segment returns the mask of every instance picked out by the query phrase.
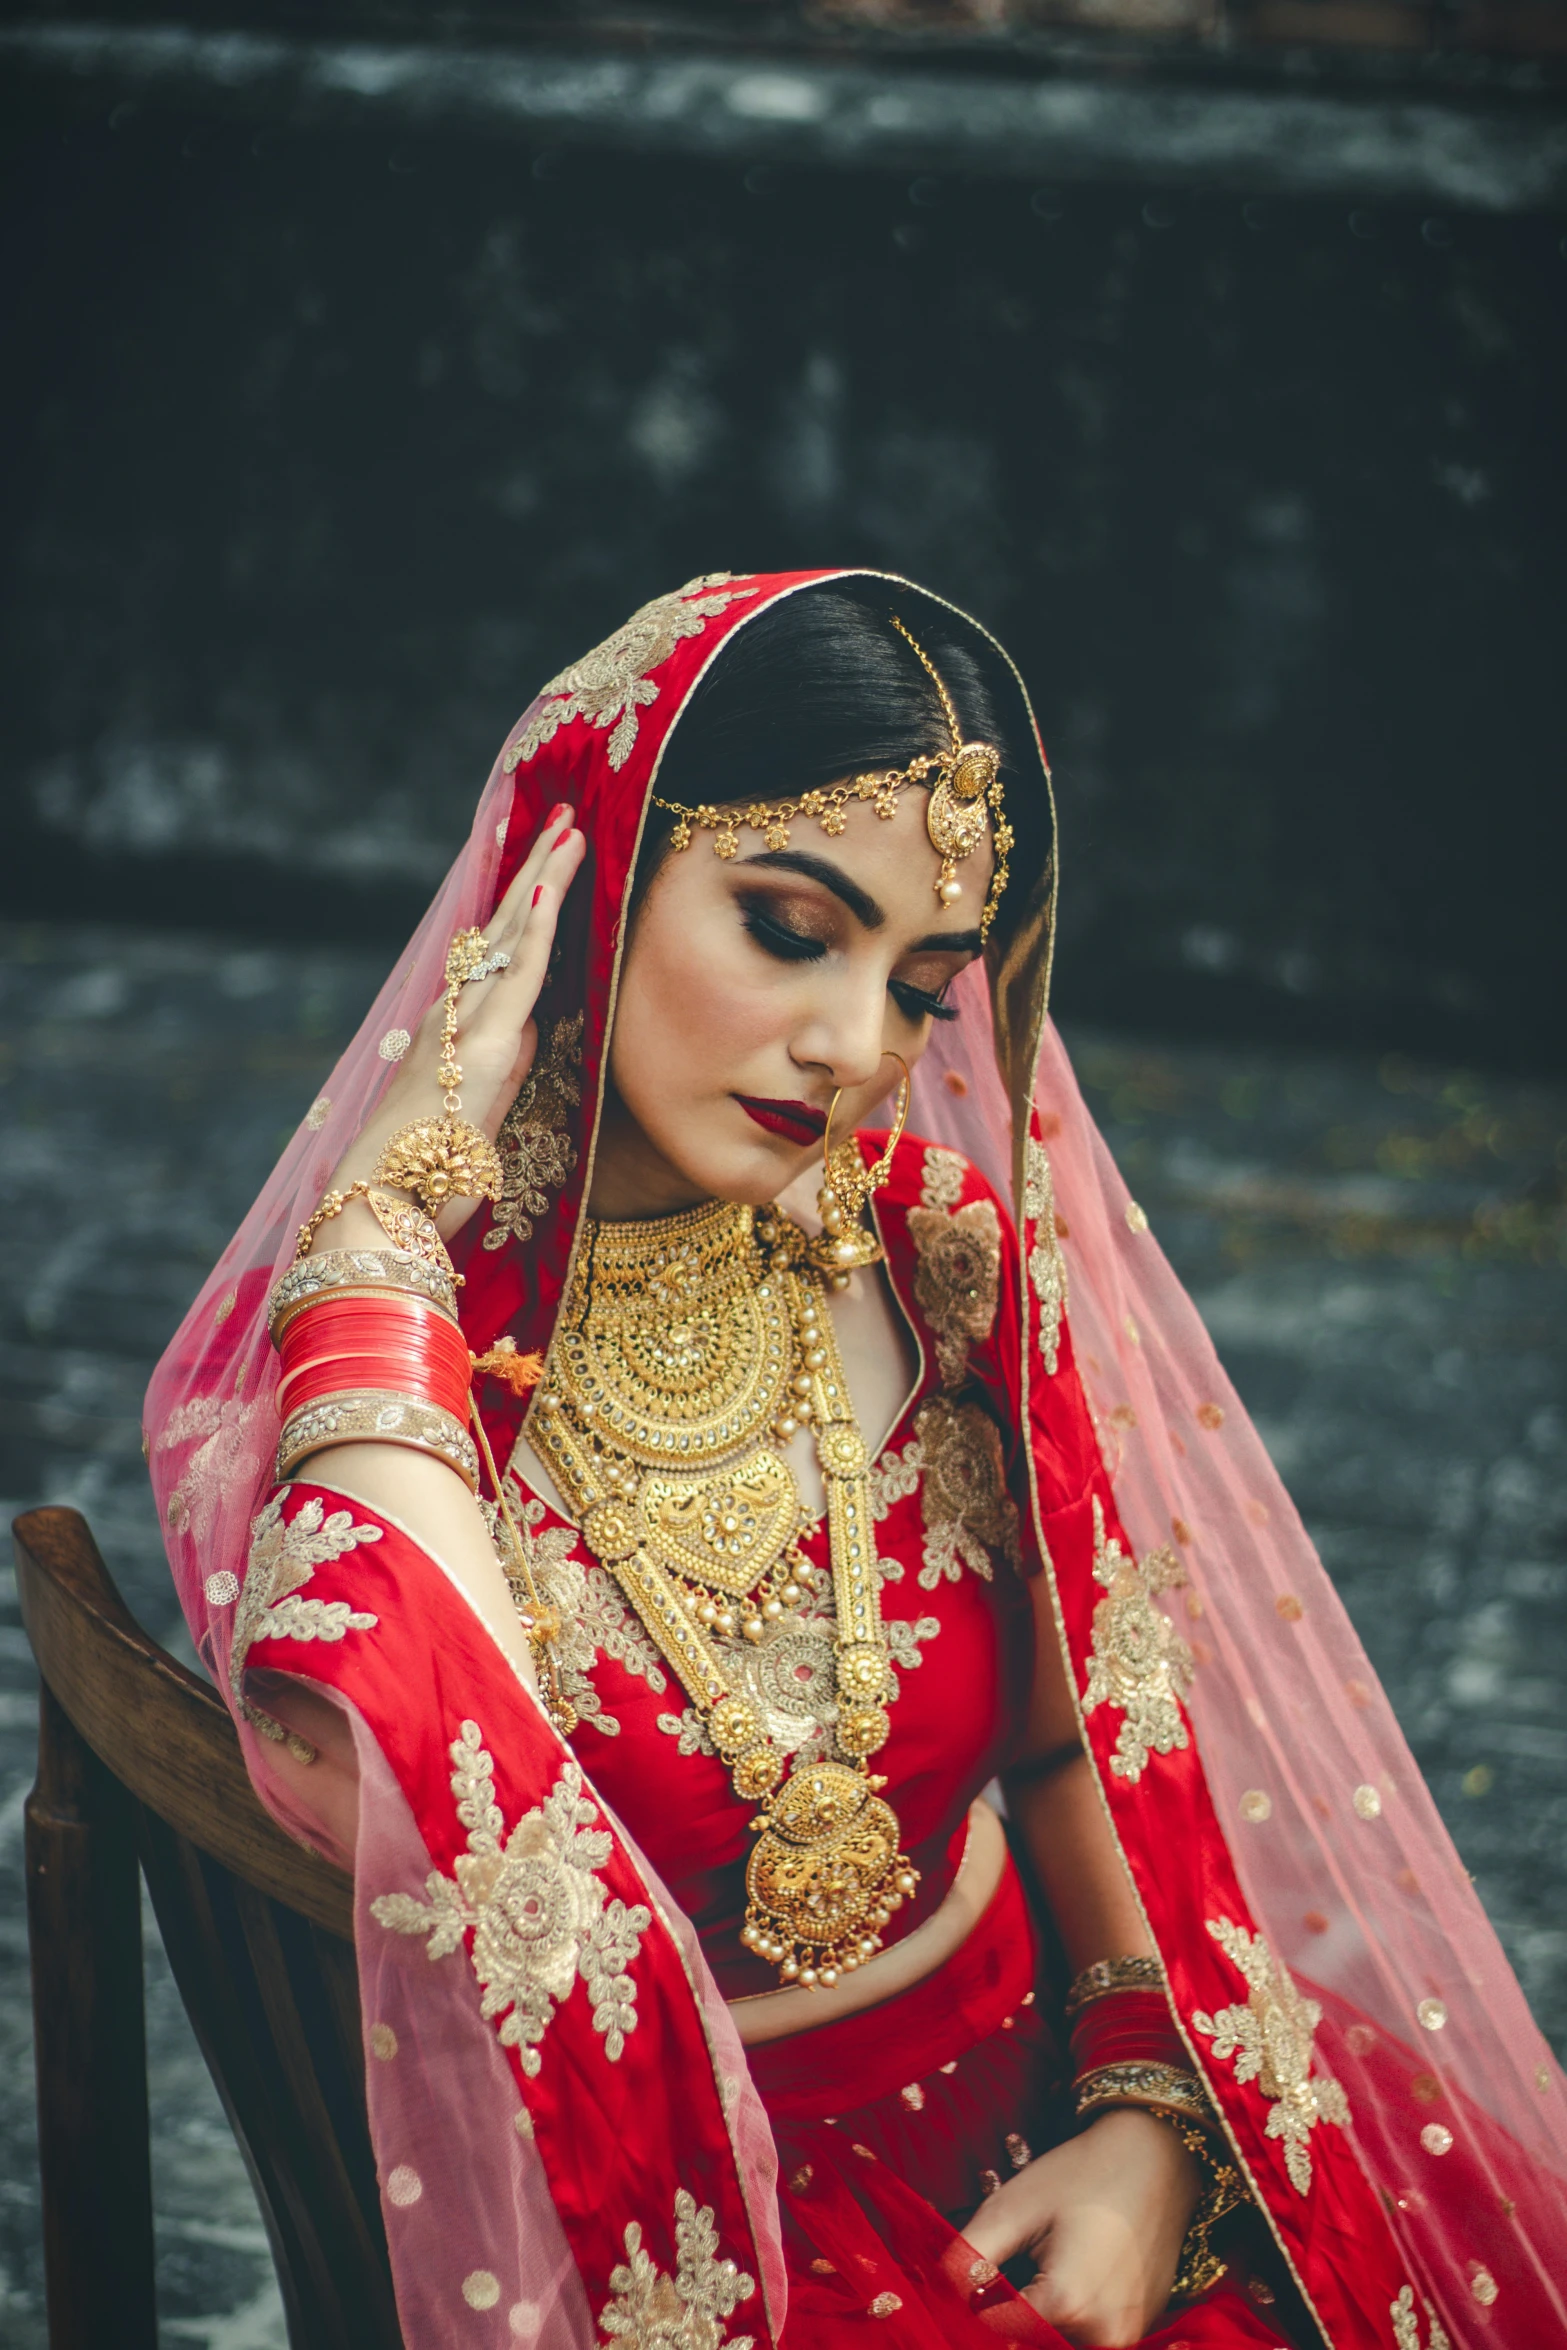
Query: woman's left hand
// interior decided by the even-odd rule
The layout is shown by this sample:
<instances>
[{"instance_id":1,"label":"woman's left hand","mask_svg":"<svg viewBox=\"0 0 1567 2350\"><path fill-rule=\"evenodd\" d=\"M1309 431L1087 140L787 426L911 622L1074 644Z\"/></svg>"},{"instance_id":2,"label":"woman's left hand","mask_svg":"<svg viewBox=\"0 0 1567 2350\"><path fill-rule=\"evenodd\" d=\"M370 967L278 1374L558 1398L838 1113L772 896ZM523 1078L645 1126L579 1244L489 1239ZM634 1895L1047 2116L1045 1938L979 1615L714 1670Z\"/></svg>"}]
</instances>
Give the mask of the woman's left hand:
<instances>
[{"instance_id":1,"label":"woman's left hand","mask_svg":"<svg viewBox=\"0 0 1567 2350\"><path fill-rule=\"evenodd\" d=\"M1184 2236L1202 2187L1200 2166L1169 2123L1137 2109L1117 2108L1103 2114L1084 2131L1032 2162L985 2201L962 2230L967 2242L998 2265L1025 2251L1035 2260L1037 2275L1022 2291L1025 2300L1072 2342L1091 2350L1119 2350L1142 2339L1156 2324L1168 2304Z\"/></svg>"}]
</instances>

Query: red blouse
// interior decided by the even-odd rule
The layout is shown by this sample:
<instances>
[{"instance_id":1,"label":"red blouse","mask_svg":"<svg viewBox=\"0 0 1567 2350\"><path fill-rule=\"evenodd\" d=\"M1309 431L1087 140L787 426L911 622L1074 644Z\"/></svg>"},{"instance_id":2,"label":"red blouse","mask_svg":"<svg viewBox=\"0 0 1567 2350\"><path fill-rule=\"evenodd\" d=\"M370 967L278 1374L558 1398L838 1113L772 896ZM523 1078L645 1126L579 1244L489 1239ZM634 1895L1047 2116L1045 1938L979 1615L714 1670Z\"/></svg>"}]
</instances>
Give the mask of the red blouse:
<instances>
[{"instance_id":1,"label":"red blouse","mask_svg":"<svg viewBox=\"0 0 1567 2350\"><path fill-rule=\"evenodd\" d=\"M968 1806L1014 1750L1027 1715L1034 1656L1032 1608L1023 1587L1027 1515L1008 1486L1016 1470L1015 1418L999 1367L1017 1310L1017 1241L1004 1207L966 1159L906 1137L876 1206L889 1277L920 1346L917 1386L871 1473L884 1575L881 1599L899 1691L890 1707L891 1737L874 1760L921 1882L915 1899L895 1914L885 1938L895 1942L940 1904L961 1860ZM568 1522L538 1497L524 1504L537 1560L558 1590L561 1560L587 1570L592 1658L579 1646L576 1694L583 1717L571 1740L587 1773L697 1928L722 1993L730 1998L777 1987L774 1971L740 1944L755 1803L739 1799L676 1679L655 1652L606 1570L585 1561ZM752 1653L771 1709L809 1733L808 1689L829 1667L832 1622L808 1601L789 1630ZM804 1543L812 1563L828 1568L828 1531L821 1521Z\"/></svg>"}]
</instances>

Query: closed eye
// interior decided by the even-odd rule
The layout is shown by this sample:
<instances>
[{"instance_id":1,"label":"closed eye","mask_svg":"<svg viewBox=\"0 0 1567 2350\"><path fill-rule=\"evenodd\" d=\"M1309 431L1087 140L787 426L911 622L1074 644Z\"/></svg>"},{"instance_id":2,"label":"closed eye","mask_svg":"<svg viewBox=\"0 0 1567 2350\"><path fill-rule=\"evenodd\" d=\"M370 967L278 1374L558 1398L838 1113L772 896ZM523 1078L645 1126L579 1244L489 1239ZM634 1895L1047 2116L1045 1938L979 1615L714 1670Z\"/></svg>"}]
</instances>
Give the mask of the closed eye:
<instances>
[{"instance_id":1,"label":"closed eye","mask_svg":"<svg viewBox=\"0 0 1567 2350\"><path fill-rule=\"evenodd\" d=\"M746 931L765 952L782 961L801 962L818 960L826 953L826 943L820 939L797 931L773 917L761 901L751 900L744 905L742 919Z\"/></svg>"},{"instance_id":2,"label":"closed eye","mask_svg":"<svg viewBox=\"0 0 1567 2350\"><path fill-rule=\"evenodd\" d=\"M925 1018L946 1021L954 1020L958 1016L956 1008L948 1004L942 997L918 988L907 982L894 980L889 983L889 990L900 1008L912 1022Z\"/></svg>"},{"instance_id":3,"label":"closed eye","mask_svg":"<svg viewBox=\"0 0 1567 2350\"><path fill-rule=\"evenodd\" d=\"M789 963L815 962L827 953L827 942L779 920L765 900L753 899L742 903L742 923L748 934L762 950L775 959ZM957 1017L956 1009L945 1002L944 995L930 992L906 981L891 980L888 989L906 1018L916 1023L924 1019L951 1021Z\"/></svg>"}]
</instances>

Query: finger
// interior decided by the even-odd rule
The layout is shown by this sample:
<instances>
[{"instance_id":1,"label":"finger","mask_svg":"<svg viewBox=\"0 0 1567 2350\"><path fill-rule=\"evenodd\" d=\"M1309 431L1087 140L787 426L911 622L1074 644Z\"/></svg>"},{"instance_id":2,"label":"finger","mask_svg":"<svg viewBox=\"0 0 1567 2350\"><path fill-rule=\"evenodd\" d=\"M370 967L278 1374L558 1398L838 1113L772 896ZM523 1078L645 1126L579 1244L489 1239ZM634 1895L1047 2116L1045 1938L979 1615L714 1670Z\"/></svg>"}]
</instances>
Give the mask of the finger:
<instances>
[{"instance_id":1,"label":"finger","mask_svg":"<svg viewBox=\"0 0 1567 2350\"><path fill-rule=\"evenodd\" d=\"M564 900L587 851L584 833L572 826L551 848L535 881L524 918L523 947L540 955L540 975L553 943L556 923Z\"/></svg>"},{"instance_id":2,"label":"finger","mask_svg":"<svg viewBox=\"0 0 1567 2350\"><path fill-rule=\"evenodd\" d=\"M575 813L569 803L559 803L546 818L529 851L496 908L489 927L491 936L527 913L538 878L550 854L571 832Z\"/></svg>"},{"instance_id":3,"label":"finger","mask_svg":"<svg viewBox=\"0 0 1567 2350\"><path fill-rule=\"evenodd\" d=\"M976 2253L999 2264L1011 2258L1026 2242L1031 2231L1020 2215L1009 2225L1007 2211L997 2208L998 2198L992 2196L974 2212L961 2231L964 2240L973 2246Z\"/></svg>"},{"instance_id":4,"label":"finger","mask_svg":"<svg viewBox=\"0 0 1567 2350\"><path fill-rule=\"evenodd\" d=\"M584 857L587 842L581 832L572 827L550 850L533 885L529 902L510 938L507 949L510 960L496 977L497 1003L509 1006L509 1016L518 1017L519 999L530 1011L542 983L554 939L556 922L563 899Z\"/></svg>"}]
</instances>

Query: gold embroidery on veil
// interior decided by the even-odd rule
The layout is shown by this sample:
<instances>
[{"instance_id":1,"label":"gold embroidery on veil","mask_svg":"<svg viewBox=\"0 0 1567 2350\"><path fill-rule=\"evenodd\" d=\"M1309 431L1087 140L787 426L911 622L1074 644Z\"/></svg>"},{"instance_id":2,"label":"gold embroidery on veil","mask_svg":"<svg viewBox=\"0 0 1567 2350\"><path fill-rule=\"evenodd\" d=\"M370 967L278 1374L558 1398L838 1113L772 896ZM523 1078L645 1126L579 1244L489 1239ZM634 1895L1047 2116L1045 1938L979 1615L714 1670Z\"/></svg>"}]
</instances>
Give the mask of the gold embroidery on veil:
<instances>
[{"instance_id":1,"label":"gold embroidery on veil","mask_svg":"<svg viewBox=\"0 0 1567 2350\"><path fill-rule=\"evenodd\" d=\"M488 1251L501 1248L509 1238L523 1243L532 1237L535 1219L548 1212L550 1192L563 1184L577 1163L577 1152L568 1135L568 1113L581 1102L582 1012L557 1021L541 1041L534 1063L498 1133L496 1143L502 1171L501 1188L483 1244Z\"/></svg>"},{"instance_id":2,"label":"gold embroidery on veil","mask_svg":"<svg viewBox=\"0 0 1567 2350\"><path fill-rule=\"evenodd\" d=\"M1305 2196L1312 2181L1310 2134L1320 2120L1346 2126L1351 2114L1343 2087L1330 2076L1313 2073L1313 2035L1323 2013L1319 2003L1301 1996L1287 1969L1276 1960L1266 1940L1223 1918L1207 1920L1207 1929L1246 1980L1248 2003L1227 2005L1211 2015L1199 2010L1192 2014L1193 2029L1213 2040L1213 2055L1220 2060L1235 2057L1235 2079L1242 2084L1255 2080L1269 2107L1265 2135L1283 2141L1286 2171L1297 2192Z\"/></svg>"},{"instance_id":3,"label":"gold embroidery on veil","mask_svg":"<svg viewBox=\"0 0 1567 2350\"><path fill-rule=\"evenodd\" d=\"M476 1722L466 1720L449 1750L459 1819L468 1831L468 1851L456 1858L452 1879L432 1870L426 1880L427 1902L405 1893L379 1895L369 1904L376 1921L391 1932L426 1936L431 1960L452 1954L472 1927L471 1963L483 1993L480 2012L487 2020L500 2016L499 2039L519 2051L523 2073L536 2077L543 2063L537 2047L580 1974L607 2057L617 2062L636 2020L636 1983L628 1972L652 1917L647 1907L610 1900L596 1873L611 1854L610 1834L592 1825L599 1817L596 1805L584 1797L582 1772L568 1755L553 1791L506 1835L504 1816L494 1798L493 1763Z\"/></svg>"},{"instance_id":4,"label":"gold embroidery on veil","mask_svg":"<svg viewBox=\"0 0 1567 2350\"><path fill-rule=\"evenodd\" d=\"M229 1660L230 1687L242 1715L271 1742L285 1744L298 1761L315 1761L316 1749L244 1695L244 1674L252 1644L265 1639L340 1642L348 1631L376 1629L379 1620L374 1613L352 1609L348 1601L300 1598L318 1565L328 1563L362 1543L379 1542L383 1530L371 1525L355 1526L347 1509L328 1514L320 1498L307 1499L285 1523L282 1515L288 1491L273 1495L253 1521L245 1579L240 1585Z\"/></svg>"},{"instance_id":5,"label":"gold embroidery on veil","mask_svg":"<svg viewBox=\"0 0 1567 2350\"><path fill-rule=\"evenodd\" d=\"M698 2207L693 2196L682 2187L675 2196L676 2266L673 2275L661 2271L643 2246L641 2224L630 2221L623 2230L627 2261L611 2270L611 2297L598 2317L605 2336L629 2350L754 2350L754 2336L727 2336L724 2323L739 2303L753 2297L756 2282L732 2261L717 2258L718 2234L712 2207Z\"/></svg>"},{"instance_id":6,"label":"gold embroidery on veil","mask_svg":"<svg viewBox=\"0 0 1567 2350\"><path fill-rule=\"evenodd\" d=\"M1406 2283L1389 2309L1394 2331L1395 2350L1421 2350L1419 2318L1414 2305L1413 2287ZM1450 2350L1449 2338L1427 2302L1425 2306L1429 2325L1428 2350Z\"/></svg>"},{"instance_id":7,"label":"gold embroidery on veil","mask_svg":"<svg viewBox=\"0 0 1567 2350\"><path fill-rule=\"evenodd\" d=\"M1154 1751L1162 1755L1188 1746L1189 1738L1179 1701L1191 1684L1193 1653L1154 1601L1159 1593L1187 1582L1185 1569L1168 1547L1150 1553L1140 1564L1126 1554L1117 1538L1107 1536L1102 1502L1094 1495L1094 1577L1108 1595L1096 1605L1082 1707L1085 1717L1106 1702L1125 1713L1109 1769L1135 1785Z\"/></svg>"},{"instance_id":8,"label":"gold embroidery on veil","mask_svg":"<svg viewBox=\"0 0 1567 2350\"><path fill-rule=\"evenodd\" d=\"M1055 1211L1052 1170L1043 1144L1032 1135L1027 1143L1023 1208L1025 1219L1034 1222L1034 1240L1026 1263L1040 1313L1038 1343L1046 1373L1052 1376L1057 1372L1060 1330L1067 1299L1067 1281Z\"/></svg>"},{"instance_id":9,"label":"gold embroidery on veil","mask_svg":"<svg viewBox=\"0 0 1567 2350\"><path fill-rule=\"evenodd\" d=\"M607 753L611 769L620 770L632 753L639 729L638 711L659 698L650 673L668 659L679 641L702 633L707 620L735 601L758 592L750 586L725 588L735 574L707 574L643 605L604 642L560 672L542 688L538 704L518 740L509 747L501 763L508 775L553 739L561 725L582 717L595 729L612 728Z\"/></svg>"}]
</instances>

